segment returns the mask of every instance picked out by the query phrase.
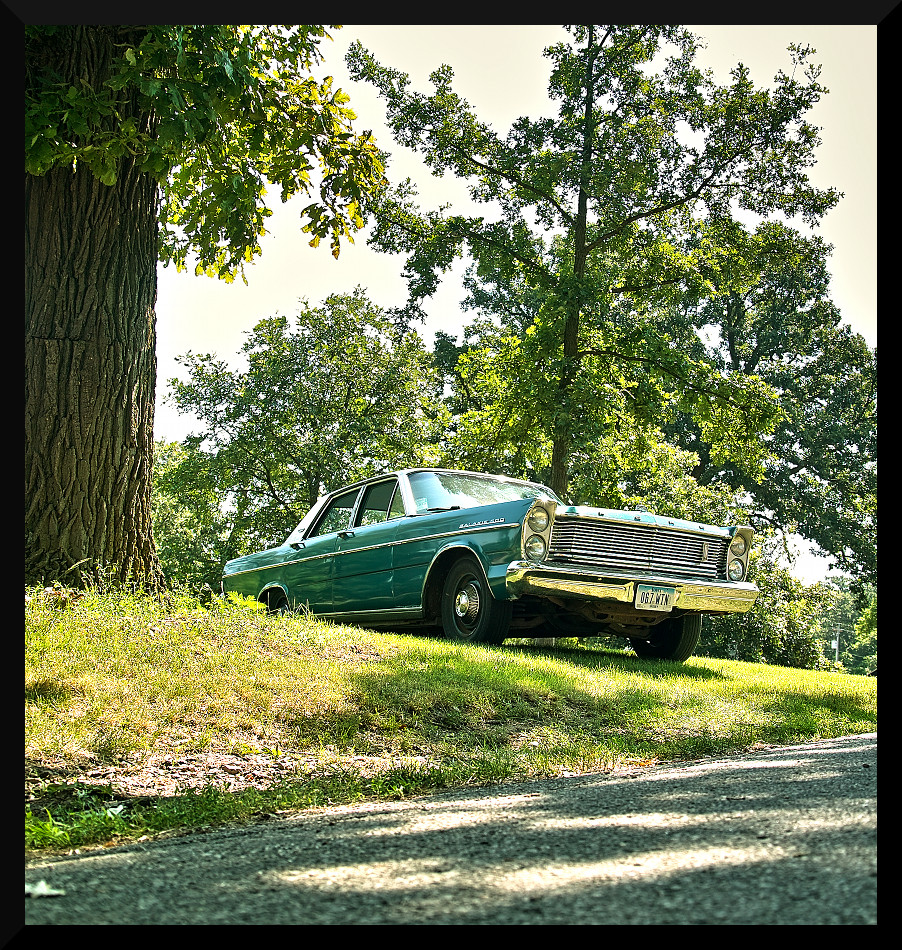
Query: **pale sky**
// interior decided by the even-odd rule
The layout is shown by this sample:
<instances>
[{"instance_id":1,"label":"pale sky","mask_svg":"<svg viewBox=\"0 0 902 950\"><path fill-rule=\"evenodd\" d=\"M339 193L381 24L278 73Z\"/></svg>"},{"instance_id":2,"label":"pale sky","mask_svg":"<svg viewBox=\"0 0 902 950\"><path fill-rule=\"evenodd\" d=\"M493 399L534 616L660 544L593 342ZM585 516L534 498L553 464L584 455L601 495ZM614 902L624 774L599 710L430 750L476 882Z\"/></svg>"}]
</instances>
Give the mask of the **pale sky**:
<instances>
[{"instance_id":1,"label":"pale sky","mask_svg":"<svg viewBox=\"0 0 902 950\"><path fill-rule=\"evenodd\" d=\"M742 61L756 84L769 84L779 69L792 70L786 47L793 41L816 48L813 61L824 66L819 80L829 91L807 117L821 129L822 142L809 177L817 187L837 187L845 196L823 221L818 232L835 248L831 257L832 295L845 320L872 345L876 345L876 188L877 26L690 26L708 43L698 62L714 70L716 80L727 83L730 69ZM354 245L344 243L338 261L333 259L325 242L313 250L299 228L303 195L283 205L274 191L261 257L246 269L247 287L239 279L231 284L160 266L157 303L158 373L155 437L178 441L199 426L163 402L169 379L181 373L174 357L186 352L211 353L234 364L246 333L259 319L279 313L292 315L301 296L316 304L329 295L363 286L375 304L387 308L406 301L406 283L400 276L403 258L376 253L366 246L366 232L357 233ZM543 26L344 26L322 45L325 58L316 75L330 75L350 97L358 130L372 129L379 146L392 154L388 175L394 181L410 176L418 188L422 207L434 208L446 200L465 210L470 205L465 183L449 176L435 180L420 159L396 146L384 124L384 105L368 83L351 83L343 60L349 44L358 38L381 63L410 74L412 89L431 93L428 74L445 63L454 68L454 87L480 117L503 135L517 117L555 114L546 93L550 64L541 51L566 36L561 27ZM421 331L429 343L438 328L455 334L473 315L460 310L464 262L445 277L436 295L423 304L429 318ZM806 557L797 570L807 581L823 576L823 564Z\"/></svg>"}]
</instances>

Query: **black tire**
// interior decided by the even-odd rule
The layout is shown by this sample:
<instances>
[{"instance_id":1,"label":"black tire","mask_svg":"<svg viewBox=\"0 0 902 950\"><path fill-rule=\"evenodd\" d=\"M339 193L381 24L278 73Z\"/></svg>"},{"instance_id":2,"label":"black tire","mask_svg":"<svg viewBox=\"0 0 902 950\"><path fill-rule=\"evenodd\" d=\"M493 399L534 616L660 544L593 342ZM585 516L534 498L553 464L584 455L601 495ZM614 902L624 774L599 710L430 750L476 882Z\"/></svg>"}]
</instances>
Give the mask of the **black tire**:
<instances>
[{"instance_id":1,"label":"black tire","mask_svg":"<svg viewBox=\"0 0 902 950\"><path fill-rule=\"evenodd\" d=\"M682 662L688 659L693 653L700 639L702 626L702 614L688 614L681 617L670 618L650 629L651 639L631 639L630 644L636 655L643 658L660 659Z\"/></svg>"},{"instance_id":2,"label":"black tire","mask_svg":"<svg viewBox=\"0 0 902 950\"><path fill-rule=\"evenodd\" d=\"M270 594L267 598L267 606L269 614L287 614L292 612L286 596L281 591L277 591Z\"/></svg>"},{"instance_id":3,"label":"black tire","mask_svg":"<svg viewBox=\"0 0 902 950\"><path fill-rule=\"evenodd\" d=\"M508 601L497 601L492 595L481 566L474 557L466 556L454 563L445 580L441 600L441 613L442 627L446 638L474 642L500 644L507 636L512 614L512 603Z\"/></svg>"}]
</instances>

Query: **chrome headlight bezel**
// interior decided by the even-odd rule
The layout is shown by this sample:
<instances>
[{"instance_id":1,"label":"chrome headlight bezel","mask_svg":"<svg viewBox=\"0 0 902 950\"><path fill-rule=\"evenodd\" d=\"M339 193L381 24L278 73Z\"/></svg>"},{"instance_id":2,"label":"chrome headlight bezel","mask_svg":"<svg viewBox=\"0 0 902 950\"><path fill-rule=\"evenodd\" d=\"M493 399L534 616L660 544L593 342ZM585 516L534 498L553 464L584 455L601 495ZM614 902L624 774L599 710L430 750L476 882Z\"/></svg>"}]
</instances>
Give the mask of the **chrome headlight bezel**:
<instances>
[{"instance_id":1,"label":"chrome headlight bezel","mask_svg":"<svg viewBox=\"0 0 902 950\"><path fill-rule=\"evenodd\" d=\"M532 534L526 540L524 544L524 551L526 555L530 560L539 561L543 560L547 554L547 545L544 538L538 534Z\"/></svg>"},{"instance_id":2,"label":"chrome headlight bezel","mask_svg":"<svg viewBox=\"0 0 902 950\"><path fill-rule=\"evenodd\" d=\"M748 571L748 567L754 533L753 529L747 525L741 525L733 529L733 536L728 546L727 559L727 580L731 582L737 582L745 580Z\"/></svg>"},{"instance_id":3,"label":"chrome headlight bezel","mask_svg":"<svg viewBox=\"0 0 902 950\"><path fill-rule=\"evenodd\" d=\"M522 523L521 536L521 554L525 559L535 562L541 561L548 557L550 548L556 503L548 497L535 498Z\"/></svg>"},{"instance_id":4,"label":"chrome headlight bezel","mask_svg":"<svg viewBox=\"0 0 902 950\"><path fill-rule=\"evenodd\" d=\"M527 517L527 524L531 531L538 533L546 530L550 522L550 516L548 510L539 504L531 509Z\"/></svg>"}]
</instances>

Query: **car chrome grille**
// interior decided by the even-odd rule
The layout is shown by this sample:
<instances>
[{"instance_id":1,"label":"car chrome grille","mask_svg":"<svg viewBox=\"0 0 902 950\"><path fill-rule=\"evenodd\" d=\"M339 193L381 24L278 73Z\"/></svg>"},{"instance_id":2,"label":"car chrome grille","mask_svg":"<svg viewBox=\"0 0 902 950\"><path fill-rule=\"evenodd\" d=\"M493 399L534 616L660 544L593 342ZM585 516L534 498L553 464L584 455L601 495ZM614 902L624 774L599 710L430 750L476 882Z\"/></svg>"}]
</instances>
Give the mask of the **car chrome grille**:
<instances>
[{"instance_id":1,"label":"car chrome grille","mask_svg":"<svg viewBox=\"0 0 902 950\"><path fill-rule=\"evenodd\" d=\"M585 519L564 518L554 521L548 560L571 565L583 565L596 568L709 579L725 579L729 538L707 536L645 524L634 525Z\"/></svg>"}]
</instances>

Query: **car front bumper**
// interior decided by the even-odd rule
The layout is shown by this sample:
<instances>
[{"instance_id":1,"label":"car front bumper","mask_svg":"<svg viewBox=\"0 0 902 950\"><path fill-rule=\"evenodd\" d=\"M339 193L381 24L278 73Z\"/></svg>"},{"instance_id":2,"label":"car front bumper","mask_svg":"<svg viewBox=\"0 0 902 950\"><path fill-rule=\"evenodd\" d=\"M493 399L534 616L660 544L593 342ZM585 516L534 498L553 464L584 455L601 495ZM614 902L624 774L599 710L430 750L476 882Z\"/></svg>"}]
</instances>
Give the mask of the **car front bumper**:
<instances>
[{"instance_id":1,"label":"car front bumper","mask_svg":"<svg viewBox=\"0 0 902 950\"><path fill-rule=\"evenodd\" d=\"M679 578L657 575L604 574L597 571L558 567L516 560L508 565L504 582L509 599L526 595L571 598L634 604L637 584L659 585L674 588L676 592L673 607L680 610L711 613L745 613L752 608L760 593L756 585L746 582L729 582Z\"/></svg>"}]
</instances>

